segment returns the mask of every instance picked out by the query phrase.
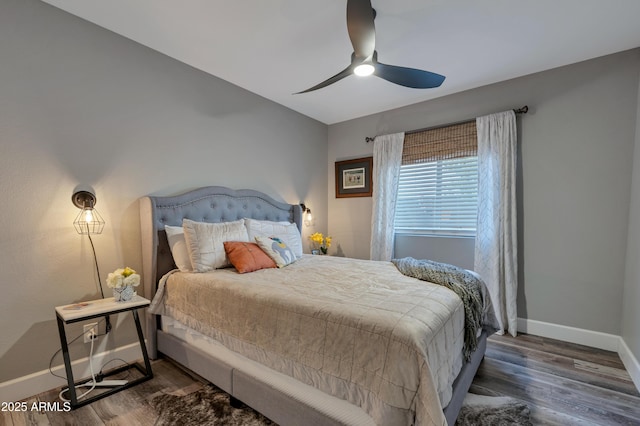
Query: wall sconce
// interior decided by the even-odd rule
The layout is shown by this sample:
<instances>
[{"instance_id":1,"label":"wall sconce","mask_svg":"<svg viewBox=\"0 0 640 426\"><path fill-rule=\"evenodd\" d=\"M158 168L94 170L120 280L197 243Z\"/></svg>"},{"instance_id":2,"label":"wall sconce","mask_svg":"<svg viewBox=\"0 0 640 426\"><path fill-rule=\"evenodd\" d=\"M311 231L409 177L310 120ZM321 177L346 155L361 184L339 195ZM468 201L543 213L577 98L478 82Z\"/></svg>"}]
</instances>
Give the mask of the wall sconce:
<instances>
[{"instance_id":1,"label":"wall sconce","mask_svg":"<svg viewBox=\"0 0 640 426\"><path fill-rule=\"evenodd\" d=\"M313 217L311 211L304 203L300 203L300 205L302 209L303 217L303 221L306 227L307 226L311 226L313 219Z\"/></svg>"},{"instance_id":2,"label":"wall sconce","mask_svg":"<svg viewBox=\"0 0 640 426\"><path fill-rule=\"evenodd\" d=\"M73 224L79 234L98 234L102 233L105 223L102 217L94 207L96 203L96 197L93 192L85 190L78 190L72 196L72 201L75 206L81 209Z\"/></svg>"},{"instance_id":3,"label":"wall sconce","mask_svg":"<svg viewBox=\"0 0 640 426\"><path fill-rule=\"evenodd\" d=\"M73 223L77 232L82 235L87 235L91 244L99 287L102 298L105 298L102 286L96 251L90 234L101 234L105 225L105 221L94 207L96 203L96 196L92 189L79 189L77 186L72 196L72 203L81 210ZM105 315L105 325L106 333L110 332L112 328L109 315Z\"/></svg>"}]
</instances>

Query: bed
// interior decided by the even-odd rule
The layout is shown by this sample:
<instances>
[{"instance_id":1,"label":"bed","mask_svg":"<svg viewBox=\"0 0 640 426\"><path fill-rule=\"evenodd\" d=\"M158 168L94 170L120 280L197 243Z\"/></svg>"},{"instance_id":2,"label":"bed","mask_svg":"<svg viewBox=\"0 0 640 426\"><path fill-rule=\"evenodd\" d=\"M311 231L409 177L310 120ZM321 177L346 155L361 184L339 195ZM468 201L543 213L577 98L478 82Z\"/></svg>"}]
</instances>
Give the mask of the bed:
<instances>
[{"instance_id":1,"label":"bed","mask_svg":"<svg viewBox=\"0 0 640 426\"><path fill-rule=\"evenodd\" d=\"M231 395L281 425L453 424L485 351L487 334L483 331L478 340L477 348L466 361L462 355L461 328L464 318L459 297L445 288L404 276L390 263L322 256L302 255L288 266L240 274L232 267L198 273L177 271L165 228L180 227L185 219L200 224L224 224L251 219L255 222L296 224L297 233L301 228L302 211L300 206L282 203L261 192L213 186L196 189L176 196L147 196L140 200L144 293L155 302L154 312L146 315L147 346L151 358L166 356L205 378ZM425 325L422 314L435 317Z\"/></svg>"}]
</instances>

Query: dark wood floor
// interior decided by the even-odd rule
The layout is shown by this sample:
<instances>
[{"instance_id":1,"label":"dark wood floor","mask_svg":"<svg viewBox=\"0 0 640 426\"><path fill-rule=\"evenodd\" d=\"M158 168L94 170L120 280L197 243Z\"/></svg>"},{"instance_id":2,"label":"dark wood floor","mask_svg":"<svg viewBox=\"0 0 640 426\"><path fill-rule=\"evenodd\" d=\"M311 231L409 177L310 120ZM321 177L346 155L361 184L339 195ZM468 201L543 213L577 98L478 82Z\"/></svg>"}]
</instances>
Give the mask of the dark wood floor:
<instances>
[{"instance_id":1,"label":"dark wood floor","mask_svg":"<svg viewBox=\"0 0 640 426\"><path fill-rule=\"evenodd\" d=\"M516 338L505 336L494 336L490 338L485 358L473 383L471 391L479 394L510 396L524 401L531 407L534 425L640 425L640 396L616 353L581 346L528 335L521 335ZM148 402L153 396L161 392L184 394L195 391L202 386L200 379L185 372L166 359L153 363L154 379L71 412L5 412L0 412L0 426L61 425L79 425L83 426L100 425L154 425L157 416ZM26 400L29 406L36 401L57 401L59 388Z\"/></svg>"}]
</instances>

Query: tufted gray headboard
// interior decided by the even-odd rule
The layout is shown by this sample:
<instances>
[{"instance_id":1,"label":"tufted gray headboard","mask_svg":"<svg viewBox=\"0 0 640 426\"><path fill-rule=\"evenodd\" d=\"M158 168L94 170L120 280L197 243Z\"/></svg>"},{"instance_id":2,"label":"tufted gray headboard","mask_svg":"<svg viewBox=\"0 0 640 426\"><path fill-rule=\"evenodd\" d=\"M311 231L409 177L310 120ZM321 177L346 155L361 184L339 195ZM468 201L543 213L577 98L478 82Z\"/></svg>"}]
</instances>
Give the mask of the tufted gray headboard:
<instances>
[{"instance_id":1,"label":"tufted gray headboard","mask_svg":"<svg viewBox=\"0 0 640 426\"><path fill-rule=\"evenodd\" d=\"M213 223L230 221L246 218L275 221L288 221L295 224L301 229L302 211L300 205L282 203L259 191L245 189L237 190L219 186L210 186L197 189L175 196L148 196L140 199L140 212L143 270L144 296L150 299L155 295L156 287L159 279L175 267L164 229L164 225L182 226L182 219ZM150 353L155 354L155 320L147 321L147 337Z\"/></svg>"}]
</instances>

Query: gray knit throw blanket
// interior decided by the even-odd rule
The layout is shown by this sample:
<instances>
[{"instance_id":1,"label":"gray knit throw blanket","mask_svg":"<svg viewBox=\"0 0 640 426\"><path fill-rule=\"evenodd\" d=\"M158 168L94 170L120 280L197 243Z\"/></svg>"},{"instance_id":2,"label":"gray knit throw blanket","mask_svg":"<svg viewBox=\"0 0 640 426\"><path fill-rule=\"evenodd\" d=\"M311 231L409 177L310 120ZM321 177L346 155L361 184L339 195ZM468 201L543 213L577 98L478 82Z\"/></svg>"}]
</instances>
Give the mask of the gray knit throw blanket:
<instances>
[{"instance_id":1,"label":"gray knit throw blanket","mask_svg":"<svg viewBox=\"0 0 640 426\"><path fill-rule=\"evenodd\" d=\"M411 257L391 260L401 273L411 277L441 285L455 292L463 301L465 317L464 346L464 354L466 361L470 359L472 352L476 350L478 341L477 332L482 326L484 307L482 287L484 283L469 271L453 265L426 260L418 260Z\"/></svg>"}]
</instances>

